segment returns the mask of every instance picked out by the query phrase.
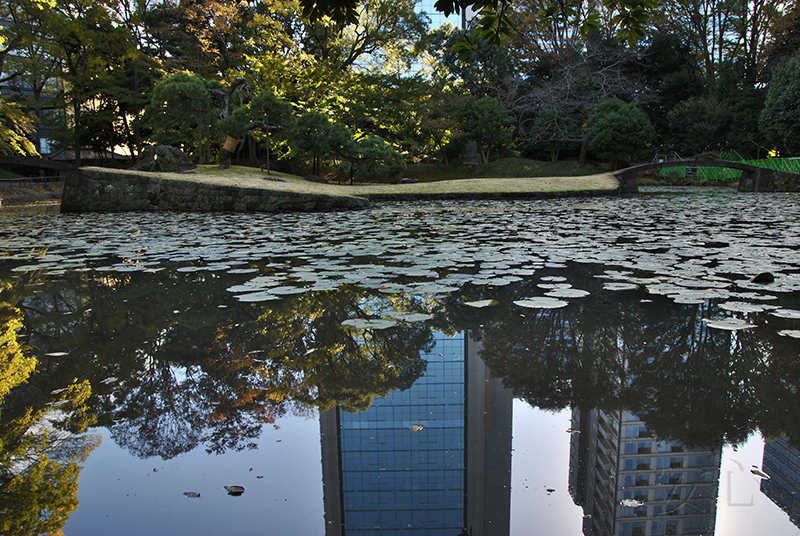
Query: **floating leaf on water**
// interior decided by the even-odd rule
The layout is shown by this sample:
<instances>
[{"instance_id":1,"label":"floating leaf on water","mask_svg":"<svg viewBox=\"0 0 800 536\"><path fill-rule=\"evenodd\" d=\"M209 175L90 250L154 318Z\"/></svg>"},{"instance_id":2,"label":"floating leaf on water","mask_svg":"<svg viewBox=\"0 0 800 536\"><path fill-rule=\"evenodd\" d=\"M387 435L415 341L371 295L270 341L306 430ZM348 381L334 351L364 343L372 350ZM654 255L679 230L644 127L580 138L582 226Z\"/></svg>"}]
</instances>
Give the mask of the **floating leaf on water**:
<instances>
[{"instance_id":1,"label":"floating leaf on water","mask_svg":"<svg viewBox=\"0 0 800 536\"><path fill-rule=\"evenodd\" d=\"M781 336L786 336L788 337L800 339L800 330L782 330L777 333Z\"/></svg>"},{"instance_id":2,"label":"floating leaf on water","mask_svg":"<svg viewBox=\"0 0 800 536\"><path fill-rule=\"evenodd\" d=\"M397 325L396 320L380 319L347 319L341 324L358 329L385 329L393 327Z\"/></svg>"},{"instance_id":3,"label":"floating leaf on water","mask_svg":"<svg viewBox=\"0 0 800 536\"><path fill-rule=\"evenodd\" d=\"M638 285L631 283L607 283L603 285L604 290L615 291L636 290L638 289Z\"/></svg>"},{"instance_id":4,"label":"floating leaf on water","mask_svg":"<svg viewBox=\"0 0 800 536\"><path fill-rule=\"evenodd\" d=\"M769 475L763 472L759 469L757 468L753 468L750 472L760 478L767 480L771 478Z\"/></svg>"},{"instance_id":5,"label":"floating leaf on water","mask_svg":"<svg viewBox=\"0 0 800 536\"><path fill-rule=\"evenodd\" d=\"M558 298L578 298L588 296L590 293L587 291L581 289L569 288L558 288L550 291L544 294L547 296Z\"/></svg>"},{"instance_id":6,"label":"floating leaf on water","mask_svg":"<svg viewBox=\"0 0 800 536\"><path fill-rule=\"evenodd\" d=\"M781 308L774 311L770 312L771 315L776 316L781 318L794 319L800 319L800 310L786 309Z\"/></svg>"},{"instance_id":7,"label":"floating leaf on water","mask_svg":"<svg viewBox=\"0 0 800 536\"><path fill-rule=\"evenodd\" d=\"M521 307L532 308L552 309L564 307L568 305L568 302L550 297L536 297L527 299L514 301L513 303Z\"/></svg>"},{"instance_id":8,"label":"floating leaf on water","mask_svg":"<svg viewBox=\"0 0 800 536\"><path fill-rule=\"evenodd\" d=\"M756 327L756 326L740 319L734 318L728 318L715 320L703 318L703 322L710 328L734 331L741 329L747 329Z\"/></svg>"},{"instance_id":9,"label":"floating leaf on water","mask_svg":"<svg viewBox=\"0 0 800 536\"><path fill-rule=\"evenodd\" d=\"M567 281L567 278L562 276L545 276L540 278L543 281L559 282L563 282Z\"/></svg>"},{"instance_id":10,"label":"floating leaf on water","mask_svg":"<svg viewBox=\"0 0 800 536\"><path fill-rule=\"evenodd\" d=\"M44 354L49 357L62 357L68 355L68 353L66 352L52 352Z\"/></svg>"},{"instance_id":11,"label":"floating leaf on water","mask_svg":"<svg viewBox=\"0 0 800 536\"><path fill-rule=\"evenodd\" d=\"M269 292L273 294L280 295L286 295L301 294L306 292L310 289L303 287L292 287L285 286L281 287L275 287L270 289Z\"/></svg>"},{"instance_id":12,"label":"floating leaf on water","mask_svg":"<svg viewBox=\"0 0 800 536\"><path fill-rule=\"evenodd\" d=\"M55 408L55 407L59 407L61 406L69 403L73 401L70 399L66 399L68 400L63 400L49 404L51 406Z\"/></svg>"},{"instance_id":13,"label":"floating leaf on water","mask_svg":"<svg viewBox=\"0 0 800 536\"><path fill-rule=\"evenodd\" d=\"M725 302L720 304L720 308L730 311L737 312L749 313L754 312L762 312L765 310L764 306L745 302Z\"/></svg>"},{"instance_id":14,"label":"floating leaf on water","mask_svg":"<svg viewBox=\"0 0 800 536\"><path fill-rule=\"evenodd\" d=\"M235 496L242 495L246 489L242 486L236 485L231 485L233 486L224 486L224 489L229 492L227 494Z\"/></svg>"},{"instance_id":15,"label":"floating leaf on water","mask_svg":"<svg viewBox=\"0 0 800 536\"><path fill-rule=\"evenodd\" d=\"M433 314L424 313L402 312L391 311L386 313L385 312L385 316L395 319L410 322L415 322L429 320L433 318Z\"/></svg>"},{"instance_id":16,"label":"floating leaf on water","mask_svg":"<svg viewBox=\"0 0 800 536\"><path fill-rule=\"evenodd\" d=\"M202 495L198 492L183 492L184 495L190 498L200 498L201 496Z\"/></svg>"},{"instance_id":17,"label":"floating leaf on water","mask_svg":"<svg viewBox=\"0 0 800 536\"><path fill-rule=\"evenodd\" d=\"M260 291L262 292L257 292L235 296L238 301L245 302L259 302L273 300L277 300L281 298L276 295L266 291Z\"/></svg>"},{"instance_id":18,"label":"floating leaf on water","mask_svg":"<svg viewBox=\"0 0 800 536\"><path fill-rule=\"evenodd\" d=\"M414 424L411 426L411 430L414 432L418 432L424 429L424 426L420 424Z\"/></svg>"},{"instance_id":19,"label":"floating leaf on water","mask_svg":"<svg viewBox=\"0 0 800 536\"><path fill-rule=\"evenodd\" d=\"M107 385L117 381L118 379L115 377L109 377L99 382Z\"/></svg>"},{"instance_id":20,"label":"floating leaf on water","mask_svg":"<svg viewBox=\"0 0 800 536\"><path fill-rule=\"evenodd\" d=\"M61 388L59 389L54 390L49 394L55 395L59 394L68 390L70 388Z\"/></svg>"},{"instance_id":21,"label":"floating leaf on water","mask_svg":"<svg viewBox=\"0 0 800 536\"><path fill-rule=\"evenodd\" d=\"M641 501L634 499L624 499L620 501L620 505L624 507L633 508L639 507L644 505L645 503Z\"/></svg>"},{"instance_id":22,"label":"floating leaf on water","mask_svg":"<svg viewBox=\"0 0 800 536\"><path fill-rule=\"evenodd\" d=\"M495 306L500 303L496 300L490 300L486 300L472 301L468 302L464 302L464 306L465 305L476 308L483 308L491 306Z\"/></svg>"},{"instance_id":23,"label":"floating leaf on water","mask_svg":"<svg viewBox=\"0 0 800 536\"><path fill-rule=\"evenodd\" d=\"M775 275L769 272L765 272L757 275L750 280L750 282L757 283L771 283L775 281Z\"/></svg>"}]
</instances>

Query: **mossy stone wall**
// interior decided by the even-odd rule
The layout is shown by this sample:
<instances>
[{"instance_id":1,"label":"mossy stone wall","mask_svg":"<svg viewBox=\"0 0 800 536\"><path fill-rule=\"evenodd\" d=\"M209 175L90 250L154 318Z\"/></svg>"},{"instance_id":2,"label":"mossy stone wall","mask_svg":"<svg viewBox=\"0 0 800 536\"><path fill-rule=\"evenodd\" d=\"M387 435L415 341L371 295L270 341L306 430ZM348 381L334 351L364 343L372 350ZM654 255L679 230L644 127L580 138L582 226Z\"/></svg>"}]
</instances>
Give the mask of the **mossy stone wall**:
<instances>
[{"instance_id":1,"label":"mossy stone wall","mask_svg":"<svg viewBox=\"0 0 800 536\"><path fill-rule=\"evenodd\" d=\"M347 196L336 196L275 191L266 189L236 187L162 178L145 174L134 174L82 169L79 174L68 178L65 182L60 212L80 213L85 212L161 211L207 212L281 212L342 210L363 208L369 205L369 201L363 198Z\"/></svg>"}]
</instances>

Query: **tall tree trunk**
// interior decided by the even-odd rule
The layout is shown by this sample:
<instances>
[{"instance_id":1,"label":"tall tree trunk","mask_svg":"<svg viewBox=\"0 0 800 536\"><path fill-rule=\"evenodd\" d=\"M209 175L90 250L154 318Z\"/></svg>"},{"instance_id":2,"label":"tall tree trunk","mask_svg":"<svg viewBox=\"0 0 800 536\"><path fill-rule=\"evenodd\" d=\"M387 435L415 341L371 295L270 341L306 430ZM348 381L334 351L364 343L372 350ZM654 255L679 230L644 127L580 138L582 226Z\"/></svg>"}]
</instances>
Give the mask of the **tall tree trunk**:
<instances>
[{"instance_id":1,"label":"tall tree trunk","mask_svg":"<svg viewBox=\"0 0 800 536\"><path fill-rule=\"evenodd\" d=\"M73 101L74 129L74 137L75 161L76 166L82 166L80 131L80 122L81 108L80 103L76 98Z\"/></svg>"},{"instance_id":2,"label":"tall tree trunk","mask_svg":"<svg viewBox=\"0 0 800 536\"><path fill-rule=\"evenodd\" d=\"M203 148L203 132L204 128L203 119L203 113L201 109L198 114L198 135L197 142L198 140L197 161L198 164L205 164L203 157L204 153Z\"/></svg>"},{"instance_id":3,"label":"tall tree trunk","mask_svg":"<svg viewBox=\"0 0 800 536\"><path fill-rule=\"evenodd\" d=\"M271 175L270 156L270 135L269 131L267 131L266 136L266 163L267 175Z\"/></svg>"}]
</instances>

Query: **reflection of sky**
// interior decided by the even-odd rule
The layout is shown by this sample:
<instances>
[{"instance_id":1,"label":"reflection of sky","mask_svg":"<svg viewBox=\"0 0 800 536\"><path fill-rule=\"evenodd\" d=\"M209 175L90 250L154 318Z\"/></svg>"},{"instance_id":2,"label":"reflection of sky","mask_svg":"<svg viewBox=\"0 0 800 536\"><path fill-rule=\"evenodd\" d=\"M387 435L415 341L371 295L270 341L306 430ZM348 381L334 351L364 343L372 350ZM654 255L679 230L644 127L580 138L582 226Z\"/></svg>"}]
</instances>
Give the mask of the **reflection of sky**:
<instances>
[{"instance_id":1,"label":"reflection of sky","mask_svg":"<svg viewBox=\"0 0 800 536\"><path fill-rule=\"evenodd\" d=\"M200 448L167 461L158 458L138 459L118 447L103 429L103 444L90 455L80 475L78 498L81 505L70 517L64 529L65 535L168 536L240 534L311 536L324 535L324 521L320 457L319 422L315 415L310 418L283 418L276 430L271 424L264 427L257 451L227 452L224 456L210 455ZM242 485L247 489L243 495L236 497L227 495L224 485ZM201 498L187 498L183 492L201 492Z\"/></svg>"},{"instance_id":2,"label":"reflection of sky","mask_svg":"<svg viewBox=\"0 0 800 536\"><path fill-rule=\"evenodd\" d=\"M570 426L570 410L566 409L556 413L535 409L525 402L515 399L513 406L513 418L511 520L511 535L528 535L532 527L536 527L536 533L551 536L568 535L572 536L581 534L582 518L582 509L574 504L568 491L570 436L566 431ZM548 489L556 490L548 494Z\"/></svg>"},{"instance_id":3,"label":"reflection of sky","mask_svg":"<svg viewBox=\"0 0 800 536\"><path fill-rule=\"evenodd\" d=\"M789 517L765 495L760 490L761 480L750 472L754 466L760 468L764 449L764 439L757 433L750 437L746 443L735 450L728 445L723 450L716 528L716 536L739 535L753 535L758 534L779 536L800 534L800 530L790 522Z\"/></svg>"},{"instance_id":4,"label":"reflection of sky","mask_svg":"<svg viewBox=\"0 0 800 536\"><path fill-rule=\"evenodd\" d=\"M257 450L215 456L198 449L167 461L156 458L138 459L116 446L104 430L104 443L90 455L80 476L79 507L72 515L63 530L66 535L114 534L119 536L164 535L270 534L299 536L324 534L319 424L316 418L292 418L278 419L279 430L265 425ZM532 527L538 527L537 534L574 536L581 533L582 512L568 494L570 410L554 413L532 408L526 403L515 399L514 405L510 536L528 536ZM735 451L727 446L723 451L716 529L716 536L787 535L800 534L788 517L759 490L759 479L749 472L753 464L760 467L764 440L757 434ZM240 497L228 496L222 486L232 484L244 485L247 491ZM201 499L189 499L182 494L186 491L201 492Z\"/></svg>"}]
</instances>

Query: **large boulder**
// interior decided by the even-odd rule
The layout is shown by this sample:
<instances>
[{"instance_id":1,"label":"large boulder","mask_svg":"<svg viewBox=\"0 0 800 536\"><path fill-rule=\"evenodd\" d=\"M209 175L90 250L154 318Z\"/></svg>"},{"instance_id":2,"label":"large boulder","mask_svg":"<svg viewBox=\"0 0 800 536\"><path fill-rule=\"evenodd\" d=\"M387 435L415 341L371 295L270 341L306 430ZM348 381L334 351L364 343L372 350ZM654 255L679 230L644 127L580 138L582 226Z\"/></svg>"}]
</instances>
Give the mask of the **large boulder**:
<instances>
[{"instance_id":1,"label":"large boulder","mask_svg":"<svg viewBox=\"0 0 800 536\"><path fill-rule=\"evenodd\" d=\"M168 172L185 171L195 168L196 166L183 151L175 147L163 145L145 147L137 158L136 165L131 169L139 171L153 171Z\"/></svg>"}]
</instances>

